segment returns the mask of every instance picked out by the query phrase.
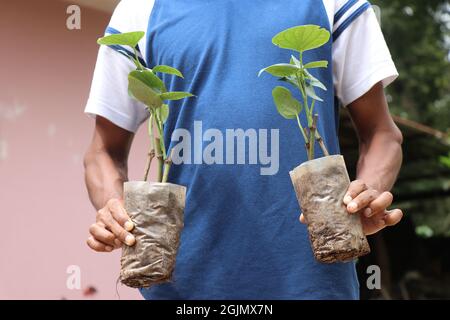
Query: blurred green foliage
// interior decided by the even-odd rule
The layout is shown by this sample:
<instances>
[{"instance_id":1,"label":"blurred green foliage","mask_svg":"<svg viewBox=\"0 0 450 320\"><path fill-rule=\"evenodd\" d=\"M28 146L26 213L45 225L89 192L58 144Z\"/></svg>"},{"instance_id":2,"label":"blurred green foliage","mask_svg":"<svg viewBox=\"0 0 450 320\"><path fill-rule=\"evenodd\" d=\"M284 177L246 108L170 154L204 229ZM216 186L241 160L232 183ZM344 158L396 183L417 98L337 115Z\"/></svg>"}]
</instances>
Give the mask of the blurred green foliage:
<instances>
[{"instance_id":1,"label":"blurred green foliage","mask_svg":"<svg viewBox=\"0 0 450 320\"><path fill-rule=\"evenodd\" d=\"M445 132L449 132L450 114L450 2L446 0L371 0L372 4L380 8L382 29L400 75L398 79L387 90L390 107L393 113ZM394 191L398 204L414 221L416 234L422 237L450 236L450 152L447 158L448 146L431 136L419 136L405 127L405 142L403 146L404 152L404 164Z\"/></svg>"},{"instance_id":2,"label":"blurred green foliage","mask_svg":"<svg viewBox=\"0 0 450 320\"><path fill-rule=\"evenodd\" d=\"M425 124L446 132L449 128L450 110L450 63L449 59L450 39L450 4L448 0L374 0L370 2L380 7L381 11L381 25L392 55L400 74L399 79L388 88L391 110L396 114Z\"/></svg>"},{"instance_id":3,"label":"blurred green foliage","mask_svg":"<svg viewBox=\"0 0 450 320\"><path fill-rule=\"evenodd\" d=\"M422 226L417 226L415 230L416 234L424 238L428 238L432 237L434 233L432 229L429 226L425 225L420 225Z\"/></svg>"},{"instance_id":4,"label":"blurred green foliage","mask_svg":"<svg viewBox=\"0 0 450 320\"><path fill-rule=\"evenodd\" d=\"M447 156L440 156L439 161L440 159L441 164L449 168L450 168L450 151Z\"/></svg>"}]
</instances>

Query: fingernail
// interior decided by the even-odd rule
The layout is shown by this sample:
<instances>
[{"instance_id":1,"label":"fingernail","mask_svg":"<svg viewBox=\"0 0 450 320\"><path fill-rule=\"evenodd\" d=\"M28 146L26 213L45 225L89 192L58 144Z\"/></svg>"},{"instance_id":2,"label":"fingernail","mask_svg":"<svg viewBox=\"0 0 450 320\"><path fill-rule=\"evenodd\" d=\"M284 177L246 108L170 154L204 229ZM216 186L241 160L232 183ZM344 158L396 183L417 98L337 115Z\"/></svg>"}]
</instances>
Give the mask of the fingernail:
<instances>
[{"instance_id":1,"label":"fingernail","mask_svg":"<svg viewBox=\"0 0 450 320\"><path fill-rule=\"evenodd\" d=\"M105 249L108 253L109 252L113 251L113 248L110 246L106 246Z\"/></svg>"},{"instance_id":2,"label":"fingernail","mask_svg":"<svg viewBox=\"0 0 450 320\"><path fill-rule=\"evenodd\" d=\"M125 222L124 227L127 231L132 231L134 227L134 223L131 221L129 220Z\"/></svg>"},{"instance_id":3,"label":"fingernail","mask_svg":"<svg viewBox=\"0 0 450 320\"><path fill-rule=\"evenodd\" d=\"M364 214L366 217L370 217L372 214L372 210L371 208L367 208L364 210Z\"/></svg>"},{"instance_id":4,"label":"fingernail","mask_svg":"<svg viewBox=\"0 0 450 320\"><path fill-rule=\"evenodd\" d=\"M348 204L352 201L352 197L350 195L346 195L343 200L344 204L348 205L346 204Z\"/></svg>"},{"instance_id":5,"label":"fingernail","mask_svg":"<svg viewBox=\"0 0 450 320\"><path fill-rule=\"evenodd\" d=\"M347 207L350 211L356 211L358 207L357 203L352 201L352 202L349 203Z\"/></svg>"},{"instance_id":6,"label":"fingernail","mask_svg":"<svg viewBox=\"0 0 450 320\"><path fill-rule=\"evenodd\" d=\"M125 241L125 243L129 246L130 246L134 245L135 241L135 237L131 235L127 235Z\"/></svg>"}]
</instances>

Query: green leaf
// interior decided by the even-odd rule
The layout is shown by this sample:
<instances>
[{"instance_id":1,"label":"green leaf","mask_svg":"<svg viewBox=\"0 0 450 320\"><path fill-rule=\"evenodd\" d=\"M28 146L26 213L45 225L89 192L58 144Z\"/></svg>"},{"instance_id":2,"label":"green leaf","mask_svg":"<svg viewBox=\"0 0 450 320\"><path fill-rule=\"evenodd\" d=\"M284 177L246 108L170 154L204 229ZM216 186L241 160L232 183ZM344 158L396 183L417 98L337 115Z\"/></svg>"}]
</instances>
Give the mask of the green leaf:
<instances>
[{"instance_id":1,"label":"green leaf","mask_svg":"<svg viewBox=\"0 0 450 320\"><path fill-rule=\"evenodd\" d=\"M284 118L288 119L292 119L296 118L301 111L302 106L299 101L294 98L289 90L284 87L278 86L273 89L272 94L274 101L278 111Z\"/></svg>"},{"instance_id":2,"label":"green leaf","mask_svg":"<svg viewBox=\"0 0 450 320\"><path fill-rule=\"evenodd\" d=\"M296 65L282 63L280 64L276 64L265 68L261 70L260 71L258 75L259 76L264 72L266 72L274 76L279 77L286 77L294 74L300 70Z\"/></svg>"},{"instance_id":3,"label":"green leaf","mask_svg":"<svg viewBox=\"0 0 450 320\"><path fill-rule=\"evenodd\" d=\"M323 102L323 99L322 99L316 95L314 88L312 85L306 85L305 88L306 95L311 98L315 100Z\"/></svg>"},{"instance_id":4,"label":"green leaf","mask_svg":"<svg viewBox=\"0 0 450 320\"><path fill-rule=\"evenodd\" d=\"M152 71L148 70L135 70L130 73L130 76L138 79L144 83L150 88L157 92L158 93L163 93L167 91L164 84L161 79L156 76Z\"/></svg>"},{"instance_id":5,"label":"green leaf","mask_svg":"<svg viewBox=\"0 0 450 320\"><path fill-rule=\"evenodd\" d=\"M279 80L290 84L297 88L298 88L297 80L293 77L291 76L289 77L284 77L279 79Z\"/></svg>"},{"instance_id":6,"label":"green leaf","mask_svg":"<svg viewBox=\"0 0 450 320\"><path fill-rule=\"evenodd\" d=\"M300 52L302 52L320 47L328 42L330 38L330 32L324 28L316 25L305 25L303 26L298 26L287 29L281 32L274 36L272 40L273 44L281 48L294 50Z\"/></svg>"},{"instance_id":7,"label":"green leaf","mask_svg":"<svg viewBox=\"0 0 450 320\"><path fill-rule=\"evenodd\" d=\"M179 77L184 78L184 77L181 72L177 69L169 66L163 65L158 65L153 68L153 72L158 72L162 73L175 75Z\"/></svg>"},{"instance_id":8,"label":"green leaf","mask_svg":"<svg viewBox=\"0 0 450 320\"><path fill-rule=\"evenodd\" d=\"M186 92L167 92L162 94L161 93L160 98L163 100L179 100L187 97L191 97L195 96L190 93Z\"/></svg>"},{"instance_id":9,"label":"green leaf","mask_svg":"<svg viewBox=\"0 0 450 320\"><path fill-rule=\"evenodd\" d=\"M143 74L145 71L134 71L129 74L128 78L129 82L128 85L128 91L130 95L135 99L143 103L147 106L153 108L157 108L162 105L162 101L159 96L160 94L159 90L155 90L153 84L148 76L148 74L144 75ZM152 74L156 77L154 74L149 71L147 71Z\"/></svg>"},{"instance_id":10,"label":"green leaf","mask_svg":"<svg viewBox=\"0 0 450 320\"><path fill-rule=\"evenodd\" d=\"M327 91L327 89L325 85L306 70L305 71L305 80L306 78L308 82L309 80L309 84L307 81L307 86L308 84L314 87L317 87L323 90Z\"/></svg>"},{"instance_id":11,"label":"green leaf","mask_svg":"<svg viewBox=\"0 0 450 320\"><path fill-rule=\"evenodd\" d=\"M169 115L169 108L167 104L162 104L161 107L157 108L156 111L158 115L158 117L164 125Z\"/></svg>"},{"instance_id":12,"label":"green leaf","mask_svg":"<svg viewBox=\"0 0 450 320\"><path fill-rule=\"evenodd\" d=\"M301 63L295 56L291 55L290 63L293 65L295 65L299 67L301 67Z\"/></svg>"},{"instance_id":13,"label":"green leaf","mask_svg":"<svg viewBox=\"0 0 450 320\"><path fill-rule=\"evenodd\" d=\"M133 32L109 35L98 39L97 43L101 45L125 45L134 48L138 45L139 41L144 37L145 33L146 32L142 32L138 31L140 32Z\"/></svg>"},{"instance_id":14,"label":"green leaf","mask_svg":"<svg viewBox=\"0 0 450 320\"><path fill-rule=\"evenodd\" d=\"M327 68L328 66L328 61L324 60L319 60L321 61L315 61L308 63L304 66L306 69L313 68Z\"/></svg>"},{"instance_id":15,"label":"green leaf","mask_svg":"<svg viewBox=\"0 0 450 320\"><path fill-rule=\"evenodd\" d=\"M327 91L327 89L325 85L317 79L311 79L310 81L310 85L314 87L317 87L323 90Z\"/></svg>"}]
</instances>

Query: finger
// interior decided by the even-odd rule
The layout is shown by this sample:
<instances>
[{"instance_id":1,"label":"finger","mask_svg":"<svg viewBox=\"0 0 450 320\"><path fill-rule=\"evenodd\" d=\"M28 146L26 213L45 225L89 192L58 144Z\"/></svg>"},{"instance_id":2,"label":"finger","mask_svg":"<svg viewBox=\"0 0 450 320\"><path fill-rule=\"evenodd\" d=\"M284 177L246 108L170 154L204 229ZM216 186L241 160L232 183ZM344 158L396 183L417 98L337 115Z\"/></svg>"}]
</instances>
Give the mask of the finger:
<instances>
[{"instance_id":1,"label":"finger","mask_svg":"<svg viewBox=\"0 0 450 320\"><path fill-rule=\"evenodd\" d=\"M123 243L118 238L114 236L114 234L113 233L114 239L114 246L115 248L119 248L122 247ZM99 221L95 223L98 225L109 232L111 231L108 228L102 221L98 220Z\"/></svg>"},{"instance_id":2,"label":"finger","mask_svg":"<svg viewBox=\"0 0 450 320\"><path fill-rule=\"evenodd\" d=\"M116 246L115 242L116 238L113 233L107 230L102 226L101 226L97 223L93 224L89 229L90 234L98 241L103 243L112 247L116 247Z\"/></svg>"},{"instance_id":3,"label":"finger","mask_svg":"<svg viewBox=\"0 0 450 320\"><path fill-rule=\"evenodd\" d=\"M389 192L383 192L375 199L370 203L369 207L364 210L364 216L369 217L379 212L382 212L392 204L393 199L393 195Z\"/></svg>"},{"instance_id":4,"label":"finger","mask_svg":"<svg viewBox=\"0 0 450 320\"><path fill-rule=\"evenodd\" d=\"M347 211L350 213L355 213L364 208L368 206L372 201L378 197L379 193L378 191L371 189L369 190L364 191L354 198L347 206Z\"/></svg>"},{"instance_id":5,"label":"finger","mask_svg":"<svg viewBox=\"0 0 450 320\"><path fill-rule=\"evenodd\" d=\"M121 242L126 244L130 246L134 245L135 241L135 237L131 234L129 233L121 226L119 224L115 219L113 219L112 215L103 211L100 217L101 222L103 222L106 226Z\"/></svg>"},{"instance_id":6,"label":"finger","mask_svg":"<svg viewBox=\"0 0 450 320\"><path fill-rule=\"evenodd\" d=\"M391 226L395 225L400 222L403 216L403 214L402 210L398 209L393 209L395 210L387 211L387 212L383 219L385 222L386 226Z\"/></svg>"},{"instance_id":7,"label":"finger","mask_svg":"<svg viewBox=\"0 0 450 320\"><path fill-rule=\"evenodd\" d=\"M362 192L368 189L365 183L361 180L355 180L350 183L350 184L346 194L343 200L344 204L348 205L352 200Z\"/></svg>"},{"instance_id":8,"label":"finger","mask_svg":"<svg viewBox=\"0 0 450 320\"><path fill-rule=\"evenodd\" d=\"M109 252L113 251L113 249L112 247L100 242L96 240L91 236L92 237L89 237L86 243L92 250L99 252Z\"/></svg>"},{"instance_id":9,"label":"finger","mask_svg":"<svg viewBox=\"0 0 450 320\"><path fill-rule=\"evenodd\" d=\"M117 249L122 247L123 245L123 244L119 239L115 238L114 243L114 247Z\"/></svg>"},{"instance_id":10,"label":"finger","mask_svg":"<svg viewBox=\"0 0 450 320\"><path fill-rule=\"evenodd\" d=\"M364 232L367 236L368 235L374 234L380 231L386 227L386 224L384 220L385 212L385 210L374 215L369 218L364 218L362 219L363 223Z\"/></svg>"},{"instance_id":11,"label":"finger","mask_svg":"<svg viewBox=\"0 0 450 320\"><path fill-rule=\"evenodd\" d=\"M299 218L299 221L304 224L308 223L307 222L305 216L302 214L304 213L302 213Z\"/></svg>"},{"instance_id":12,"label":"finger","mask_svg":"<svg viewBox=\"0 0 450 320\"><path fill-rule=\"evenodd\" d=\"M134 223L131 220L123 206L122 201L121 201L117 199L112 199L108 201L107 205L114 219L122 226L123 226L126 231L132 231L134 227Z\"/></svg>"}]
</instances>

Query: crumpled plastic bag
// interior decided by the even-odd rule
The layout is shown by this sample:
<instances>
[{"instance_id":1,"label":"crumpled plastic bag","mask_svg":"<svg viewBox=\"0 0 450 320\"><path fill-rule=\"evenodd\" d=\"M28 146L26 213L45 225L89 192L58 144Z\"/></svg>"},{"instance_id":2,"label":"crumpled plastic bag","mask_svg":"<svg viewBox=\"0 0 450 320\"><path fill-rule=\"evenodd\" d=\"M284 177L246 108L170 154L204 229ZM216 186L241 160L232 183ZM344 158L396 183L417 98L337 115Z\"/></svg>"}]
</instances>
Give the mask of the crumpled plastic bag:
<instances>
[{"instance_id":1,"label":"crumpled plastic bag","mask_svg":"<svg viewBox=\"0 0 450 320\"><path fill-rule=\"evenodd\" d=\"M183 220L186 197L186 187L168 183L152 183L141 181L133 181L124 183L124 192L125 208L135 226L132 232L136 239L135 245L131 247L124 245L122 250L120 280L125 285L136 288L149 287L155 284L170 281L175 264L181 232L184 225Z\"/></svg>"},{"instance_id":2,"label":"crumpled plastic bag","mask_svg":"<svg viewBox=\"0 0 450 320\"><path fill-rule=\"evenodd\" d=\"M359 214L349 214L343 202L344 197L350 183L343 156L333 155L305 162L290 172L291 179L293 183L301 209L307 221L309 235L314 255L317 260L324 263L347 262L369 253L370 248L363 230Z\"/></svg>"}]
</instances>

